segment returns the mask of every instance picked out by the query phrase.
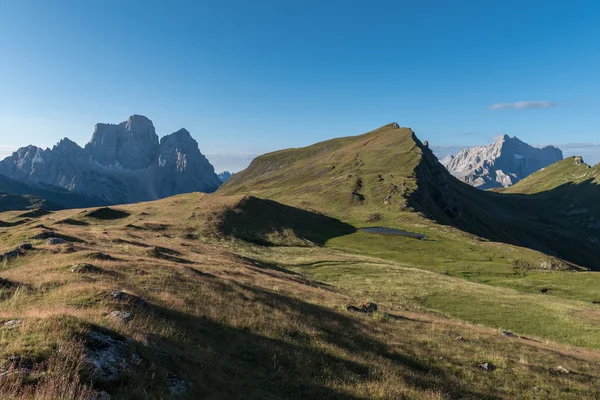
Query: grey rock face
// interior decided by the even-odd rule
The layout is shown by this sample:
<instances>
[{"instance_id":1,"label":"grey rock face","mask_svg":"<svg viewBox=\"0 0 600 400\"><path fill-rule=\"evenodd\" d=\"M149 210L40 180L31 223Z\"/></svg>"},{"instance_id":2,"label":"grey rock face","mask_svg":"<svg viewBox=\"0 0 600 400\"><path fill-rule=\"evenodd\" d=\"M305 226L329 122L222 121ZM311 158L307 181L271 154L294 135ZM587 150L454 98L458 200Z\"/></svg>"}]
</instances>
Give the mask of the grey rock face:
<instances>
[{"instance_id":1,"label":"grey rock face","mask_svg":"<svg viewBox=\"0 0 600 400\"><path fill-rule=\"evenodd\" d=\"M151 121L144 116L134 115L127 120L117 125L109 124L96 124L91 141L84 147L92 157L100 165L131 170L138 170L148 168L157 154L159 144L158 137Z\"/></svg>"},{"instance_id":2,"label":"grey rock face","mask_svg":"<svg viewBox=\"0 0 600 400\"><path fill-rule=\"evenodd\" d=\"M215 173L213 167L201 153L198 147L198 143L193 139L187 130L182 129L172 134L166 136L161 139L158 151L158 165L156 173L156 192L159 197L166 197L174 194L178 194L193 191L197 191L208 184L214 191L220 186L221 182ZM193 175L188 171L194 171Z\"/></svg>"},{"instance_id":3,"label":"grey rock face","mask_svg":"<svg viewBox=\"0 0 600 400\"><path fill-rule=\"evenodd\" d=\"M488 146L482 146L464 149L455 156L445 160L445 166L451 174L464 182L481 189L486 189L511 186L532 173L551 164L563 159L562 151L556 147L548 146L541 149L533 147L515 137L504 136Z\"/></svg>"},{"instance_id":4,"label":"grey rock face","mask_svg":"<svg viewBox=\"0 0 600 400\"><path fill-rule=\"evenodd\" d=\"M222 172L217 174L219 178L222 182L226 182L232 175L233 174L228 171L224 171Z\"/></svg>"},{"instance_id":5,"label":"grey rock face","mask_svg":"<svg viewBox=\"0 0 600 400\"><path fill-rule=\"evenodd\" d=\"M150 120L144 116L134 115L120 124L97 124L90 142L83 148L67 138L63 139L51 149L41 149L35 146L30 146L19 149L9 157L0 162L0 173L14 179L42 185L57 186L85 196L102 199L108 203L115 204L153 200L178 194L198 191L203 192L214 192L221 184L212 166L198 148L198 144L185 129L164 137L160 141Z\"/></svg>"}]
</instances>

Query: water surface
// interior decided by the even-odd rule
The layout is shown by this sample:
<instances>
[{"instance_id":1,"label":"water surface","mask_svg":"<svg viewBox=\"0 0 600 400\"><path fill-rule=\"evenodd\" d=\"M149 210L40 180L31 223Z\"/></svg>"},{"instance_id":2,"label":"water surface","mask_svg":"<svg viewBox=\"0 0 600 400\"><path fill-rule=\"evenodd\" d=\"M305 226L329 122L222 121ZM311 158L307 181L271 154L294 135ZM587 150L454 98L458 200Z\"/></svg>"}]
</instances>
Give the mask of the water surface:
<instances>
[{"instance_id":1,"label":"water surface","mask_svg":"<svg viewBox=\"0 0 600 400\"><path fill-rule=\"evenodd\" d=\"M425 239L427 235L416 233L410 232L398 229L393 228L379 227L368 227L364 228L360 228L360 230L365 232L389 236L400 236L418 239Z\"/></svg>"}]
</instances>

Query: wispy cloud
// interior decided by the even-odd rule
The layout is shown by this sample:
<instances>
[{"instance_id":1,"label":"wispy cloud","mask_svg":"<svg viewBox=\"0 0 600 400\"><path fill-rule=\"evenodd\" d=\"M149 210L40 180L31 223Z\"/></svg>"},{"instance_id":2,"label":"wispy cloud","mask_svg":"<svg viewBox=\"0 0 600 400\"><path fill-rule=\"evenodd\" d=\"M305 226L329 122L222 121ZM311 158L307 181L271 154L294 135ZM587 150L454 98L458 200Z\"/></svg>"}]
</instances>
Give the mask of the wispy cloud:
<instances>
[{"instance_id":1,"label":"wispy cloud","mask_svg":"<svg viewBox=\"0 0 600 400\"><path fill-rule=\"evenodd\" d=\"M583 149L596 148L600 148L600 143L567 143L563 144L559 144L555 145L555 146L559 147L563 149Z\"/></svg>"},{"instance_id":2,"label":"wispy cloud","mask_svg":"<svg viewBox=\"0 0 600 400\"><path fill-rule=\"evenodd\" d=\"M443 160L451 156L455 155L463 149L470 146L454 145L441 145L439 146L431 146L431 149L436 156L437 156L439 160Z\"/></svg>"},{"instance_id":3,"label":"wispy cloud","mask_svg":"<svg viewBox=\"0 0 600 400\"><path fill-rule=\"evenodd\" d=\"M0 146L0 160L11 155L17 149L13 147L2 146Z\"/></svg>"},{"instance_id":4,"label":"wispy cloud","mask_svg":"<svg viewBox=\"0 0 600 400\"><path fill-rule=\"evenodd\" d=\"M237 172L246 168L254 158L258 156L258 153L247 152L227 153L213 153L209 152L204 154L214 167L216 172L219 172L227 170L231 172Z\"/></svg>"},{"instance_id":5,"label":"wispy cloud","mask_svg":"<svg viewBox=\"0 0 600 400\"><path fill-rule=\"evenodd\" d=\"M506 103L500 103L494 104L489 107L492 110L519 109L534 109L547 108L554 107L558 105L558 103L547 101L518 101L520 102Z\"/></svg>"}]
</instances>

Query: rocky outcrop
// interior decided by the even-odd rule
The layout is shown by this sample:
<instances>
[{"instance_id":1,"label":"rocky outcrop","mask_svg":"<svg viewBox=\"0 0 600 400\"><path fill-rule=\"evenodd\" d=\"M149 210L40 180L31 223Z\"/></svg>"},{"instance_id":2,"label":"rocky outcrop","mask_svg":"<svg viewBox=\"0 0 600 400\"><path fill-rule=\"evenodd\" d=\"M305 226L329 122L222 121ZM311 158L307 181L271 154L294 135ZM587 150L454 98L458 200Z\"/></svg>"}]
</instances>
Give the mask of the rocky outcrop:
<instances>
[{"instance_id":1,"label":"rocky outcrop","mask_svg":"<svg viewBox=\"0 0 600 400\"><path fill-rule=\"evenodd\" d=\"M0 162L0 173L16 180L42 186L49 185L66 189L71 192L91 198L96 198L111 204L126 203L153 200L178 194L198 191L203 192L213 192L222 184L212 166L198 148L198 144L184 128L159 140L152 122L144 116L134 115L120 124L97 124L90 142L83 148L67 138L63 139L51 149L42 149L35 146L29 146L19 149L11 156Z\"/></svg>"},{"instance_id":2,"label":"rocky outcrop","mask_svg":"<svg viewBox=\"0 0 600 400\"><path fill-rule=\"evenodd\" d=\"M464 182L481 189L486 189L510 186L538 170L563 159L562 151L556 147L548 146L541 149L533 147L515 137L504 135L495 142L487 146L482 146L464 149L455 156L445 160L445 166L451 174Z\"/></svg>"},{"instance_id":3,"label":"rocky outcrop","mask_svg":"<svg viewBox=\"0 0 600 400\"><path fill-rule=\"evenodd\" d=\"M439 162L437 158L429 147L428 141L422 144L413 132L412 137L421 156L420 162L415 169L415 177L417 181L417 190L408 197L408 204L416 210L432 218L449 218L453 220L461 217L462 213L462 209L459 200L450 188L450 181L452 178L446 169Z\"/></svg>"}]
</instances>

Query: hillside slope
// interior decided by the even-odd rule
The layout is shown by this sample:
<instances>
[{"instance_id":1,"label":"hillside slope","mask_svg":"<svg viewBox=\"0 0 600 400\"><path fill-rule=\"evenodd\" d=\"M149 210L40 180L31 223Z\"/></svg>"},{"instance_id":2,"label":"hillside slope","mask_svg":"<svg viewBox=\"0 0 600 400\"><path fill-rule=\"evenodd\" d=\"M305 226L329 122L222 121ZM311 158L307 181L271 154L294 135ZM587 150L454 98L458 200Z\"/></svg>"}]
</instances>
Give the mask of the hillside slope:
<instances>
[{"instance_id":1,"label":"hillside slope","mask_svg":"<svg viewBox=\"0 0 600 400\"><path fill-rule=\"evenodd\" d=\"M317 246L324 238L309 236L315 225L322 225L332 238L347 234L345 224L320 215L252 197L190 194L147 203L110 208L62 211L25 218L17 212L0 214L11 226L1 227L3 257L7 257L0 270L0 397L4 399L115 399L321 399L502 399L521 398L590 399L598 396L599 335L593 323L598 307L583 302L497 289L372 258L342 253ZM450 291L472 303L485 302L486 316L497 316L504 326L543 314L553 328L538 332L544 341L526 333L540 324L532 324L514 335L442 317L418 301L418 285L427 287L429 299ZM343 277L353 270L372 271L373 277L397 275L401 296L379 293L375 286L355 287ZM339 282L334 287L291 270L331 271ZM347 312L346 305L377 301L377 313ZM246 234L257 226L265 226L260 246ZM588 349L558 344L548 340L563 335L565 340L578 341ZM24 243L17 256L7 256L9 250ZM275 245L297 243L303 247ZM229 231L231 222L239 231Z\"/></svg>"},{"instance_id":2,"label":"hillside slope","mask_svg":"<svg viewBox=\"0 0 600 400\"><path fill-rule=\"evenodd\" d=\"M69 208L99 206L106 203L98 198L92 198L73 193L61 188L47 185L38 185L14 180L0 174L0 193L2 193L2 199L0 202L0 211L19 210L36 207L54 210Z\"/></svg>"},{"instance_id":3,"label":"hillside slope","mask_svg":"<svg viewBox=\"0 0 600 400\"><path fill-rule=\"evenodd\" d=\"M313 209L336 217L357 227L370 226L376 224L405 229L409 225L438 229L436 224L457 228L461 231L449 231L445 238L459 238L466 246L464 232L488 240L522 246L593 269L600 269L600 255L593 241L582 241L579 235L573 233L572 226L559 219L549 217L544 212L545 200L536 195L526 196L514 196L478 190L452 177L438 161L426 144L422 143L410 129L391 124L362 135L330 140L300 149L289 149L257 157L247 169L235 175L221 187L218 193L227 194L249 193L306 209ZM565 207L565 198L560 193L553 191L546 194L558 207Z\"/></svg>"},{"instance_id":4,"label":"hillside slope","mask_svg":"<svg viewBox=\"0 0 600 400\"><path fill-rule=\"evenodd\" d=\"M368 218L369 213L384 210L398 212L413 206L422 211L447 221L457 218L461 212L458 203L448 190L448 174L426 146L419 141L411 129L399 127L396 122L362 135L333 139L300 149L289 149L267 154L256 158L247 169L236 174L219 189L221 194L248 193L323 212L348 220Z\"/></svg>"}]
</instances>

